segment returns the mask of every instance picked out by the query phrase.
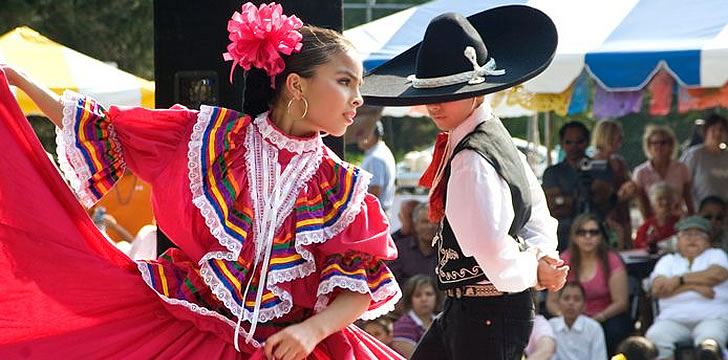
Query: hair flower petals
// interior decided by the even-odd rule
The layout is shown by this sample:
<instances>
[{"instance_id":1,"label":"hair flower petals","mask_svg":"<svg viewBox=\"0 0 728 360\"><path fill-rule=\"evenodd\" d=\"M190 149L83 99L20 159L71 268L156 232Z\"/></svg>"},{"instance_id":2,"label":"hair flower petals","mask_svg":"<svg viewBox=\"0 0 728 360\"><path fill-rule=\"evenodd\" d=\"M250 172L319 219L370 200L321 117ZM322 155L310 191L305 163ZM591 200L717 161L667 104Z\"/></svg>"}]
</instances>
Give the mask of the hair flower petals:
<instances>
[{"instance_id":1,"label":"hair flower petals","mask_svg":"<svg viewBox=\"0 0 728 360\"><path fill-rule=\"evenodd\" d=\"M282 5L274 3L261 4L259 8L249 2L242 5L241 12L235 12L229 21L227 27L231 43L227 47L227 51L223 55L224 61L233 61L230 74L230 83L236 66L237 65L248 71L252 67L265 70L267 74L272 77L283 71L285 64L281 54L289 55L293 52L299 52L302 46L302 34L296 30L303 26L303 22L295 15L289 16L284 15Z\"/></svg>"}]
</instances>

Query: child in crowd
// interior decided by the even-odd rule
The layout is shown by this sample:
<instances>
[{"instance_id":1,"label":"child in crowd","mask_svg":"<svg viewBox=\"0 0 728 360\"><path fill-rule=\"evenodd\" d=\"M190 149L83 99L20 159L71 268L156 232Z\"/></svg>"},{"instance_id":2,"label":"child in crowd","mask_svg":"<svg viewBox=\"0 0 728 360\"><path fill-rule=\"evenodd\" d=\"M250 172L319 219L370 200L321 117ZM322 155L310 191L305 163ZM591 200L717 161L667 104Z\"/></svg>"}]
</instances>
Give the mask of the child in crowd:
<instances>
[{"instance_id":1,"label":"child in crowd","mask_svg":"<svg viewBox=\"0 0 728 360\"><path fill-rule=\"evenodd\" d=\"M577 282L569 282L560 290L558 301L562 316L551 318L549 322L554 331L557 344L554 360L607 359L607 353L604 334L602 328L598 322L582 314L585 294L583 287Z\"/></svg>"},{"instance_id":2,"label":"child in crowd","mask_svg":"<svg viewBox=\"0 0 728 360\"><path fill-rule=\"evenodd\" d=\"M656 346L648 339L642 336L630 336L620 343L617 349L618 355L622 355L622 359L631 360L656 360L658 353Z\"/></svg>"},{"instance_id":3,"label":"child in crowd","mask_svg":"<svg viewBox=\"0 0 728 360\"><path fill-rule=\"evenodd\" d=\"M361 322L360 326L364 331L373 336L386 345L391 347L393 338L393 324L392 319L387 315L385 315L374 319Z\"/></svg>"},{"instance_id":4,"label":"child in crowd","mask_svg":"<svg viewBox=\"0 0 728 360\"><path fill-rule=\"evenodd\" d=\"M404 356L409 359L414 351L416 345L425 332L431 325L440 304L441 295L436 288L435 281L429 276L420 274L412 277L405 283L403 291L403 297L405 313L394 323L392 346L395 350Z\"/></svg>"},{"instance_id":5,"label":"child in crowd","mask_svg":"<svg viewBox=\"0 0 728 360\"><path fill-rule=\"evenodd\" d=\"M638 229L634 241L634 248L650 249L654 253L658 248L658 242L661 249L667 247L662 242L676 234L675 225L679 220L678 216L674 214L675 192L671 186L665 181L659 181L650 186L648 190L648 195L653 215L647 218Z\"/></svg>"}]
</instances>

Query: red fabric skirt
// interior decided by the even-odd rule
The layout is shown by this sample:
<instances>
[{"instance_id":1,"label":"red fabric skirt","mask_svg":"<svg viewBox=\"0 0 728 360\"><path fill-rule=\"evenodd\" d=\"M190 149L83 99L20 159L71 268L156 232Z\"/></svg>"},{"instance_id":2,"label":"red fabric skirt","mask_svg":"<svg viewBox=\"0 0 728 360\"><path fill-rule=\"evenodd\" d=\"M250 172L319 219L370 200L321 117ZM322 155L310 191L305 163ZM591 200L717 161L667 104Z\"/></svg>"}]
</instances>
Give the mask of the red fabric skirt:
<instances>
[{"instance_id":1,"label":"red fabric skirt","mask_svg":"<svg viewBox=\"0 0 728 360\"><path fill-rule=\"evenodd\" d=\"M265 359L262 351L244 343L244 339L240 339L242 353L237 352L232 344L234 329L218 319L195 313L182 306L165 303L143 281L135 262L119 251L98 231L48 158L9 90L4 73L0 72L0 310L0 359L32 358L107 359L198 359ZM320 342L309 359L402 359L399 355L356 327L352 325Z\"/></svg>"}]
</instances>

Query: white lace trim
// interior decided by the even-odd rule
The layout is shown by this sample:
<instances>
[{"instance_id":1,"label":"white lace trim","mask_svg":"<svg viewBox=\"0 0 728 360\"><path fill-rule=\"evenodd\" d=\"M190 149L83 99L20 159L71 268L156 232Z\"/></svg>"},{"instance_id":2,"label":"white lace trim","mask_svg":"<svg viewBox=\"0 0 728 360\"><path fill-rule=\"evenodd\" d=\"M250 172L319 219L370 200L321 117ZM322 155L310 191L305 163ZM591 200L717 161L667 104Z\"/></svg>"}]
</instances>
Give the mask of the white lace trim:
<instances>
[{"instance_id":1,"label":"white lace trim","mask_svg":"<svg viewBox=\"0 0 728 360\"><path fill-rule=\"evenodd\" d=\"M367 193L369 184L373 175L359 168L359 179L354 185L354 191L350 204L343 212L337 221L331 226L299 233L296 234L296 249L299 250L299 246L308 245L315 243L322 243L337 235L352 223L360 212L362 208L362 204Z\"/></svg>"},{"instance_id":2,"label":"white lace trim","mask_svg":"<svg viewBox=\"0 0 728 360\"><path fill-rule=\"evenodd\" d=\"M296 139L285 135L279 130L272 125L268 119L268 111L259 115L255 119L255 123L264 139L269 141L280 149L285 149L291 152L300 154L304 152L310 152L315 151L322 146L323 142L319 136L312 137L307 139L303 138Z\"/></svg>"},{"instance_id":3,"label":"white lace trim","mask_svg":"<svg viewBox=\"0 0 728 360\"><path fill-rule=\"evenodd\" d=\"M233 328L235 328L236 324L226 317L217 312L187 301L168 297L160 293L153 287L149 270L145 262L139 261L137 263L137 267L148 287L152 289L162 300L170 304L182 306L193 312L201 315L215 318L229 325ZM260 343L253 339L250 343L254 347L258 348L262 347ZM241 328L241 334L243 337L247 336L247 332Z\"/></svg>"},{"instance_id":4,"label":"white lace trim","mask_svg":"<svg viewBox=\"0 0 728 360\"><path fill-rule=\"evenodd\" d=\"M261 229L266 225L261 223L263 212L262 196L267 196L265 189L271 190L280 186L286 196L272 218L278 230L284 221L291 213L297 197L299 193L316 172L322 160L323 147L318 139L314 153L296 154L281 175L276 154L277 150L270 144L262 140L262 132L260 137L253 131L247 131L244 144L246 151L245 157L251 201L255 215L250 239L259 239ZM229 252L220 251L206 253L199 262L202 277L206 284L224 305L235 314L241 314L241 306L233 300L232 294L217 277L207 261L215 259L236 261L243 246L223 229L224 219L219 218L212 205L205 195L203 189L204 178L202 173L200 153L204 134L211 120L213 107L202 106L189 143L188 162L190 185L195 206L199 208L211 233ZM272 307L260 310L258 322L263 323L287 314L292 309L292 296L287 292L274 285L307 276L315 271L315 265L311 256L307 263L288 269L269 272L266 287L282 302ZM248 321L252 320L252 312L243 307L243 320ZM258 245L256 240L256 250L265 248ZM270 125L263 117L263 124ZM259 171L267 171L266 177Z\"/></svg>"},{"instance_id":5,"label":"white lace trim","mask_svg":"<svg viewBox=\"0 0 728 360\"><path fill-rule=\"evenodd\" d=\"M467 83L473 85L485 82L486 76L500 76L505 74L507 70L501 69L496 69L496 63L494 58L490 58L488 62L481 67L478 63L476 50L472 46L467 46L464 50L464 55L473 66L473 70L449 75L432 78L417 78L415 74L407 76L407 80L412 83L414 88L433 88L452 85L462 83Z\"/></svg>"},{"instance_id":6,"label":"white lace trim","mask_svg":"<svg viewBox=\"0 0 728 360\"><path fill-rule=\"evenodd\" d=\"M80 150L75 145L77 138L75 131L76 119L78 113L77 104L78 100L85 97L83 95L69 90L65 90L61 100L63 107L62 129L56 128L56 142L59 166L62 171L65 178L67 179L79 200L85 207L89 208L95 204L99 199L89 190L88 182L93 176ZM110 141L112 145L113 151L119 154L120 167L126 167L126 165L120 144L113 126L110 123L108 128Z\"/></svg>"},{"instance_id":7,"label":"white lace trim","mask_svg":"<svg viewBox=\"0 0 728 360\"><path fill-rule=\"evenodd\" d=\"M213 107L202 105L192 132L188 146L188 175L190 182L190 190L192 194L192 202L200 211L211 233L218 241L218 243L228 249L231 252L227 254L221 253L208 253L200 260L200 264L209 259L224 259L233 261L238 258L242 245L239 241L227 233L223 225L224 219L219 218L212 205L205 195L203 186L204 176L201 165L201 151L204 133L208 126L212 115Z\"/></svg>"},{"instance_id":8,"label":"white lace trim","mask_svg":"<svg viewBox=\"0 0 728 360\"><path fill-rule=\"evenodd\" d=\"M261 230L266 226L261 222L265 217L262 201L264 196L268 197L274 188L278 188L285 197L269 220L275 222L274 229L280 230L283 223L291 214L297 197L319 168L323 158L323 145L319 138L304 141L289 139L281 134L267 122L266 114L261 114L255 121L261 132L247 131L244 142L246 150L245 158L251 201L255 215L250 239L256 240L256 251L266 247L257 245ZM252 321L253 313L233 300L232 294L212 270L208 261L215 259L236 261L243 245L224 231L224 219L220 219L203 191L204 176L201 172L201 150L204 134L211 120L213 107L202 106L189 142L188 159L190 186L195 206L199 209L211 233L228 251L207 252L199 262L201 276L212 293L234 314L242 314L244 321ZM361 210L371 176L361 169L350 203L335 224L327 228L296 235L295 250L305 259L306 263L282 270L269 270L266 281L266 288L282 302L272 307L259 310L258 322L263 323L279 318L290 312L293 303L291 294L275 285L306 277L316 271L313 255L303 247L315 243L322 243L341 232L352 223ZM319 292L319 302L326 306L326 294L331 292L335 286L348 288L356 286L348 283L351 279L336 277L325 282ZM298 154L294 156L281 175L274 145ZM397 299L401 296L395 283L386 285L371 295L374 301L380 301L394 294ZM394 309L395 300L365 313L362 318L377 317ZM370 293L366 281L357 285L359 293ZM261 140L267 138L271 143Z\"/></svg>"},{"instance_id":9,"label":"white lace trim","mask_svg":"<svg viewBox=\"0 0 728 360\"><path fill-rule=\"evenodd\" d=\"M314 310L319 312L326 308L330 300L329 294L337 287L363 294L368 294L375 303L390 298L389 300L374 309L365 311L359 318L363 320L369 320L377 318L390 312L395 309L395 304L400 300L402 293L394 277L389 284L384 285L373 293L371 293L368 284L365 280L354 279L343 276L333 276L328 279L320 283L317 292L317 301Z\"/></svg>"},{"instance_id":10,"label":"white lace trim","mask_svg":"<svg viewBox=\"0 0 728 360\"><path fill-rule=\"evenodd\" d=\"M241 306L235 301L234 301L230 292L217 277L214 272L210 267L209 263L205 262L201 267L200 273L205 283L220 301L235 315L240 314ZM290 312L293 303L291 294L275 286L265 286L282 302L272 307L260 310L258 322L263 323L279 318ZM253 312L243 307L243 321L251 322ZM233 328L237 324L232 323Z\"/></svg>"}]
</instances>

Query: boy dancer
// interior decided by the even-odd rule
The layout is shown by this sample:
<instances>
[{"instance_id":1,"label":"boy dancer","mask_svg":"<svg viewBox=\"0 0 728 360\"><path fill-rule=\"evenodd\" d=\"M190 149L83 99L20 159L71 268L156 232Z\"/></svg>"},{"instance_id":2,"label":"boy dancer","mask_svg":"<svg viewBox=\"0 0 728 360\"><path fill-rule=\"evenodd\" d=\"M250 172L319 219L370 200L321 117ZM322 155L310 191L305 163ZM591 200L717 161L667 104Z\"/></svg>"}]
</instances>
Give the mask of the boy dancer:
<instances>
[{"instance_id":1,"label":"boy dancer","mask_svg":"<svg viewBox=\"0 0 728 360\"><path fill-rule=\"evenodd\" d=\"M423 176L422 182L430 187L430 218L440 223L440 230L433 242L439 257L436 272L439 286L448 295L443 312L435 321L418 345L412 359L470 359L476 356L492 359L520 359L532 328L534 314L530 288L535 287L556 291L562 287L568 270L556 253L556 220L550 216L541 187L526 161L513 144L509 133L484 102L483 95L514 86L539 74L550 62L556 47L556 30L550 19L538 10L524 6L506 6L479 13L468 18L452 13L440 15L430 22L422 42L374 70L366 79L362 92L367 102L376 105L406 105L425 104L437 127L447 132L438 136L433 162Z\"/></svg>"}]
</instances>

